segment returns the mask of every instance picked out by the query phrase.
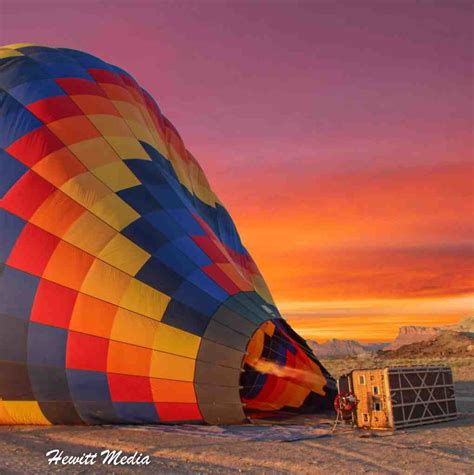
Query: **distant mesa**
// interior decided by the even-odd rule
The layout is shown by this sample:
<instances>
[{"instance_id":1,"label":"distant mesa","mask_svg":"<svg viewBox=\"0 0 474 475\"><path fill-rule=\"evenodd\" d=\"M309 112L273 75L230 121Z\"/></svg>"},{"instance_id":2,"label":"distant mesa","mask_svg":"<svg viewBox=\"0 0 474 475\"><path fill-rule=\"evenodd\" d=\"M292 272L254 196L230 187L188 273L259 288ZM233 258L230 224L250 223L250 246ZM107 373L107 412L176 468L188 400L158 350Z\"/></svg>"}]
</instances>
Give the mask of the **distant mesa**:
<instances>
[{"instance_id":1,"label":"distant mesa","mask_svg":"<svg viewBox=\"0 0 474 475\"><path fill-rule=\"evenodd\" d=\"M448 332L455 334L460 333L465 333L474 336L474 317L467 317L459 322L458 324L446 326L435 327L413 326L408 326L400 327L399 333L393 342L384 349L386 351L392 351L397 350L405 346L417 343L435 341L435 340L444 341L444 339L440 339L438 338ZM454 334L453 338L458 338Z\"/></svg>"},{"instance_id":2,"label":"distant mesa","mask_svg":"<svg viewBox=\"0 0 474 475\"><path fill-rule=\"evenodd\" d=\"M400 327L398 336L383 350L388 351L392 351L402 347L408 345L419 342L426 341L434 340L442 331L440 327L411 326L404 326Z\"/></svg>"},{"instance_id":3,"label":"distant mesa","mask_svg":"<svg viewBox=\"0 0 474 475\"><path fill-rule=\"evenodd\" d=\"M400 327L398 335L391 343L365 344L355 340L346 340L332 339L322 343L312 340L306 341L317 357L325 358L361 357L375 353L384 358L407 358L421 356L437 357L450 356L474 356L474 317L472 316L464 319L455 325L435 327L431 326L404 326Z\"/></svg>"},{"instance_id":4,"label":"distant mesa","mask_svg":"<svg viewBox=\"0 0 474 475\"><path fill-rule=\"evenodd\" d=\"M364 344L354 340L345 340L331 339L324 343L319 343L314 340L308 340L307 342L314 354L318 357L337 357L358 356L362 356L379 350L383 348L387 345L386 343L374 344Z\"/></svg>"},{"instance_id":5,"label":"distant mesa","mask_svg":"<svg viewBox=\"0 0 474 475\"><path fill-rule=\"evenodd\" d=\"M474 333L461 332L450 330L446 330L441 332L436 338L430 340L418 342L403 346L395 350L391 351L380 352L379 356L390 359L398 358L402 358L406 359L411 358L457 358L474 357Z\"/></svg>"},{"instance_id":6,"label":"distant mesa","mask_svg":"<svg viewBox=\"0 0 474 475\"><path fill-rule=\"evenodd\" d=\"M460 322L456 325L455 326L455 330L465 332L469 333L474 334L474 316L470 316L472 317L467 317Z\"/></svg>"},{"instance_id":7,"label":"distant mesa","mask_svg":"<svg viewBox=\"0 0 474 475\"><path fill-rule=\"evenodd\" d=\"M434 335L428 331L421 330L429 327L409 327L419 331L416 335L425 337L425 339L406 344L392 350L380 352L379 355L390 359L397 358L421 358L425 357L436 358L443 358L454 357L459 358L474 357L474 317L467 317L455 325L441 327L430 327L437 332ZM397 338L394 343L400 338L400 333Z\"/></svg>"}]
</instances>

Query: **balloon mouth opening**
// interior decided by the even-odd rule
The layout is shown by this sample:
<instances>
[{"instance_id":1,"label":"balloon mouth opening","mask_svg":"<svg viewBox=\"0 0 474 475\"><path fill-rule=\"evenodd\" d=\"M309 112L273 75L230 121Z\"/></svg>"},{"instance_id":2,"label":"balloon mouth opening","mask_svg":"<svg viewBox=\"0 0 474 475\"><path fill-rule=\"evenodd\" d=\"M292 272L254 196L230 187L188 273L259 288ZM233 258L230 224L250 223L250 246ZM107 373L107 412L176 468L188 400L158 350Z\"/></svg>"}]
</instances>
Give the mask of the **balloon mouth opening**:
<instances>
[{"instance_id":1,"label":"balloon mouth opening","mask_svg":"<svg viewBox=\"0 0 474 475\"><path fill-rule=\"evenodd\" d=\"M289 416L299 413L313 413L322 412L331 408L335 393L335 383L329 374L320 364L304 340L282 319L275 319L263 323L255 332L249 341L242 365L242 373L240 379L240 395L246 416L250 418L270 417L270 415Z\"/></svg>"}]
</instances>

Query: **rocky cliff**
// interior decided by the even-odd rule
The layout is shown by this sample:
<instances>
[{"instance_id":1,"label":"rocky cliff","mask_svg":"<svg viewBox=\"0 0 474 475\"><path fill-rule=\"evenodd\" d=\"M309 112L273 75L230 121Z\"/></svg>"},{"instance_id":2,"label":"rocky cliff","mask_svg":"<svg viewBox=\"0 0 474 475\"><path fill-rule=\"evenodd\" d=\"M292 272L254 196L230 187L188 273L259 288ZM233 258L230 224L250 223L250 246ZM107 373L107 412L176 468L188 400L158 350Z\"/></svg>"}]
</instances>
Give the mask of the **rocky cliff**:
<instances>
[{"instance_id":1,"label":"rocky cliff","mask_svg":"<svg viewBox=\"0 0 474 475\"><path fill-rule=\"evenodd\" d=\"M434 339L427 340L409 344L392 351L382 352L378 354L384 358L390 359L405 358L421 358L426 357L435 358L458 357L474 357L474 337L472 333L446 330L437 335Z\"/></svg>"},{"instance_id":2,"label":"rocky cliff","mask_svg":"<svg viewBox=\"0 0 474 475\"><path fill-rule=\"evenodd\" d=\"M472 316L466 318L462 320L456 325L455 324L454 330L474 334L474 316Z\"/></svg>"},{"instance_id":3,"label":"rocky cliff","mask_svg":"<svg viewBox=\"0 0 474 475\"><path fill-rule=\"evenodd\" d=\"M383 349L386 351L390 351L395 350L403 346L424 341L434 340L442 331L440 327L409 326L400 327L398 336L386 347Z\"/></svg>"},{"instance_id":4,"label":"rocky cliff","mask_svg":"<svg viewBox=\"0 0 474 475\"><path fill-rule=\"evenodd\" d=\"M447 352L456 353L460 347L466 346L467 338L474 335L474 317L467 317L457 324L443 327L413 326L406 326L400 327L397 337L391 343L369 344L364 344L354 340L345 340L331 339L324 343L319 343L314 340L308 340L307 342L317 357L326 357L335 358L340 357L364 355L382 350L387 354L392 352L393 356L405 354L405 350L399 352L398 350L407 347L407 354L411 354L419 349L428 352L433 351L438 354L442 352L442 347L445 343ZM472 356L472 349L466 352ZM434 346L427 343L436 341ZM416 346L418 344L422 345L420 347Z\"/></svg>"},{"instance_id":5,"label":"rocky cliff","mask_svg":"<svg viewBox=\"0 0 474 475\"><path fill-rule=\"evenodd\" d=\"M317 357L336 357L353 356L365 354L369 352L365 346L354 340L345 340L331 339L324 343L318 343L313 340L308 340L307 342Z\"/></svg>"}]
</instances>

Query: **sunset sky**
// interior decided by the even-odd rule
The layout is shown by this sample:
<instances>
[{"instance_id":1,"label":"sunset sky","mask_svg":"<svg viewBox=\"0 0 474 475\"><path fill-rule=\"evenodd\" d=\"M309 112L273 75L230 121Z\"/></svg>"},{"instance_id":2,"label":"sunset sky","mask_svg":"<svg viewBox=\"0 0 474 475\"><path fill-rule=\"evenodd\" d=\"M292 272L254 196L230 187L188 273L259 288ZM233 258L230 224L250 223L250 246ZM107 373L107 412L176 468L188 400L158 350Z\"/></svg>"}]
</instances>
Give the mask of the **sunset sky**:
<instances>
[{"instance_id":1,"label":"sunset sky","mask_svg":"<svg viewBox=\"0 0 474 475\"><path fill-rule=\"evenodd\" d=\"M447 325L474 313L474 211L472 139L472 59L472 3L467 1L274 1L63 1L59 2L0 0L0 44L27 42L85 50L130 72L155 98L207 173L210 183L232 215L243 240L269 284L280 310L303 336L321 341L332 337L376 341L393 339L400 325Z\"/></svg>"}]
</instances>

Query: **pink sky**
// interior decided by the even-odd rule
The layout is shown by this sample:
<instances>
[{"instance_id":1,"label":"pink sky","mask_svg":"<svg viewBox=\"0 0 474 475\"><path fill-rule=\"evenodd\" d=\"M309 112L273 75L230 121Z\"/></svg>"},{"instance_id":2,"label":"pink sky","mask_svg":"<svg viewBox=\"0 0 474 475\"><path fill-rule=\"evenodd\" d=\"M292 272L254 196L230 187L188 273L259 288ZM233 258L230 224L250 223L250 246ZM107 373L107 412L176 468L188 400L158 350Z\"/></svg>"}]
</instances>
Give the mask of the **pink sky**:
<instances>
[{"instance_id":1,"label":"pink sky","mask_svg":"<svg viewBox=\"0 0 474 475\"><path fill-rule=\"evenodd\" d=\"M2 0L0 40L4 44L29 41L86 50L131 72L157 99L164 111L177 126L189 147L202 162L211 178L252 169L258 173L274 167L316 176L323 171L442 161L458 161L466 158L470 144L471 82L472 48L468 2L438 2L372 1L253 2L181 1L40 1ZM213 185L225 189L219 179Z\"/></svg>"},{"instance_id":2,"label":"pink sky","mask_svg":"<svg viewBox=\"0 0 474 475\"><path fill-rule=\"evenodd\" d=\"M156 99L207 173L212 185L237 222L238 229L287 315L303 313L309 315L304 327L308 335L319 336L315 316L325 314L321 302L362 298L366 309L379 298L410 299L426 286L433 298L472 293L473 226L472 163L472 6L469 2L399 1L174 1L40 1L0 0L0 44L28 42L85 50L130 72ZM441 324L467 315L470 308L447 302L432 304ZM370 277L382 272L383 278L372 286ZM348 317L358 312L344 306ZM398 323L397 305L391 303Z\"/></svg>"}]
</instances>

